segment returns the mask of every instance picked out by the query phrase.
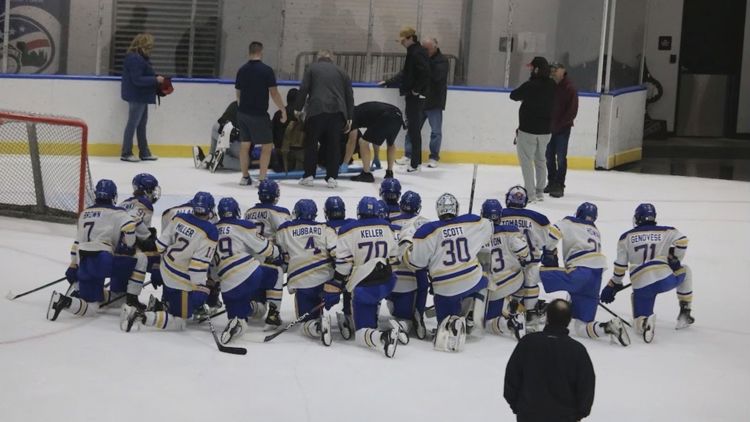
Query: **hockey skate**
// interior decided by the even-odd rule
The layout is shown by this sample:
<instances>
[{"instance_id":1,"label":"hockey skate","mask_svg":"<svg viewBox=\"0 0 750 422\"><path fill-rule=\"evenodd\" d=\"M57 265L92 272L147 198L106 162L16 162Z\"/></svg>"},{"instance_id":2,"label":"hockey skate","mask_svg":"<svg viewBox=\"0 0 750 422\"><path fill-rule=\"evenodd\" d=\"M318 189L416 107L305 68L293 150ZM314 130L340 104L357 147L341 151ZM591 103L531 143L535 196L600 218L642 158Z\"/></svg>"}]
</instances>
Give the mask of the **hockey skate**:
<instances>
[{"instance_id":1,"label":"hockey skate","mask_svg":"<svg viewBox=\"0 0 750 422\"><path fill-rule=\"evenodd\" d=\"M513 334L517 341L520 341L524 334L524 324L519 313L514 315L509 315L507 321L507 325L509 329Z\"/></svg>"},{"instance_id":2,"label":"hockey skate","mask_svg":"<svg viewBox=\"0 0 750 422\"><path fill-rule=\"evenodd\" d=\"M221 167L222 165L225 152L224 150L218 150L213 156L209 164L209 169L211 173L215 173L217 169Z\"/></svg>"},{"instance_id":3,"label":"hockey skate","mask_svg":"<svg viewBox=\"0 0 750 422\"><path fill-rule=\"evenodd\" d=\"M427 337L427 331L424 322L424 315L415 309L413 324L415 329L415 334L418 339L423 340Z\"/></svg>"},{"instance_id":4,"label":"hockey skate","mask_svg":"<svg viewBox=\"0 0 750 422\"><path fill-rule=\"evenodd\" d=\"M120 316L120 327L122 331L130 332L134 326L138 330L140 326L145 323L145 314L136 307L132 306L125 304L127 305L123 305Z\"/></svg>"},{"instance_id":5,"label":"hockey skate","mask_svg":"<svg viewBox=\"0 0 750 422\"><path fill-rule=\"evenodd\" d=\"M629 346L631 342L629 335L627 331L619 319L615 318L606 323L602 323L605 333L609 334L612 342L614 343L616 342L625 347Z\"/></svg>"},{"instance_id":6,"label":"hockey skate","mask_svg":"<svg viewBox=\"0 0 750 422\"><path fill-rule=\"evenodd\" d=\"M527 310L525 314L525 324L527 333L535 332L539 331L543 324L541 317L536 309Z\"/></svg>"},{"instance_id":7,"label":"hockey skate","mask_svg":"<svg viewBox=\"0 0 750 422\"><path fill-rule=\"evenodd\" d=\"M128 293L127 295L126 293L126 304L129 306L135 307L141 311L145 311L147 306L140 302L137 295Z\"/></svg>"},{"instance_id":8,"label":"hockey skate","mask_svg":"<svg viewBox=\"0 0 750 422\"><path fill-rule=\"evenodd\" d=\"M48 307L47 314L47 319L51 321L55 321L58 317L61 311L71 306L72 300L68 297L57 292L53 290Z\"/></svg>"},{"instance_id":9,"label":"hockey skate","mask_svg":"<svg viewBox=\"0 0 750 422\"><path fill-rule=\"evenodd\" d=\"M194 167L197 169L204 168L204 163L205 155L201 147L199 146L193 146L192 150L194 162Z\"/></svg>"},{"instance_id":10,"label":"hockey skate","mask_svg":"<svg viewBox=\"0 0 750 422\"><path fill-rule=\"evenodd\" d=\"M380 340L383 345L384 355L389 358L393 358L394 356L399 342L398 337L398 328L394 328L390 330L382 331L380 336Z\"/></svg>"},{"instance_id":11,"label":"hockey skate","mask_svg":"<svg viewBox=\"0 0 750 422\"><path fill-rule=\"evenodd\" d=\"M339 312L336 314L337 322L341 336L346 340L350 340L353 336L354 332L354 325L351 316L346 315L343 313Z\"/></svg>"},{"instance_id":12,"label":"hockey skate","mask_svg":"<svg viewBox=\"0 0 750 422\"><path fill-rule=\"evenodd\" d=\"M279 311L275 303L268 303L268 312L265 320L265 324L264 331L273 331L277 329L281 326L282 320L281 320Z\"/></svg>"},{"instance_id":13,"label":"hockey skate","mask_svg":"<svg viewBox=\"0 0 750 422\"><path fill-rule=\"evenodd\" d=\"M261 320L265 316L267 308L265 303L260 302L250 301L251 305L252 311L248 319L255 320Z\"/></svg>"},{"instance_id":14,"label":"hockey skate","mask_svg":"<svg viewBox=\"0 0 750 422\"><path fill-rule=\"evenodd\" d=\"M400 344L405 345L409 344L410 338L408 333L410 330L411 321L394 320L388 320L391 327L398 330L398 340Z\"/></svg>"},{"instance_id":15,"label":"hockey skate","mask_svg":"<svg viewBox=\"0 0 750 422\"><path fill-rule=\"evenodd\" d=\"M675 328L678 330L685 328L694 323L695 319L691 315L691 311L690 306L688 302L680 302L680 311L677 319L677 323Z\"/></svg>"},{"instance_id":16,"label":"hockey skate","mask_svg":"<svg viewBox=\"0 0 750 422\"><path fill-rule=\"evenodd\" d=\"M330 310L324 309L320 319L320 338L323 345L329 347L332 343L331 323Z\"/></svg>"},{"instance_id":17,"label":"hockey skate","mask_svg":"<svg viewBox=\"0 0 750 422\"><path fill-rule=\"evenodd\" d=\"M166 311L166 305L158 299L152 294L151 294L147 305L145 311L148 312Z\"/></svg>"},{"instance_id":18,"label":"hockey skate","mask_svg":"<svg viewBox=\"0 0 750 422\"><path fill-rule=\"evenodd\" d=\"M648 343L652 343L655 333L655 314L653 314L648 317L641 317L641 329L642 335L644 342Z\"/></svg>"},{"instance_id":19,"label":"hockey skate","mask_svg":"<svg viewBox=\"0 0 750 422\"><path fill-rule=\"evenodd\" d=\"M225 344L229 343L232 339L239 337L245 331L246 327L246 322L238 317L235 317L230 320L221 335L221 343Z\"/></svg>"}]
</instances>

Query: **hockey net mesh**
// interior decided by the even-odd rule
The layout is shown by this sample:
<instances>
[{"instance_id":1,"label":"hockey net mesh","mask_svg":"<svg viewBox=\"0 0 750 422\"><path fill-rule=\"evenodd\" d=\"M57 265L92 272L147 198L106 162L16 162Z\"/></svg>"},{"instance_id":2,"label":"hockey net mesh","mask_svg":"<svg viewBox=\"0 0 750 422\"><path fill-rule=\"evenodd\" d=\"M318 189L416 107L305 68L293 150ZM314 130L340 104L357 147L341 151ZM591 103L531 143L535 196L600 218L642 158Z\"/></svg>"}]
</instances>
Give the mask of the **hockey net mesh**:
<instances>
[{"instance_id":1,"label":"hockey net mesh","mask_svg":"<svg viewBox=\"0 0 750 422\"><path fill-rule=\"evenodd\" d=\"M0 214L53 221L74 221L83 207L93 203L93 192L87 154L87 126L82 120L75 118L14 111L0 110Z\"/></svg>"}]
</instances>

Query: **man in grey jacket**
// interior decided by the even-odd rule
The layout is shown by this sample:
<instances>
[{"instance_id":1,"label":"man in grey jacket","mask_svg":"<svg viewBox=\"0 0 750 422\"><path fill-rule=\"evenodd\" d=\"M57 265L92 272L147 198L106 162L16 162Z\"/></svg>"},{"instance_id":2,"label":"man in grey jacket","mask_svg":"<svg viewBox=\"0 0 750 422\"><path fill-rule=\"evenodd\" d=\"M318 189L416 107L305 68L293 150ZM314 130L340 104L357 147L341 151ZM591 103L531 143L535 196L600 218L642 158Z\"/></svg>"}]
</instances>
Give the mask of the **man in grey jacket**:
<instances>
[{"instance_id":1,"label":"man in grey jacket","mask_svg":"<svg viewBox=\"0 0 750 422\"><path fill-rule=\"evenodd\" d=\"M298 183L312 187L317 165L317 148L319 143L326 149L326 181L329 188L336 188L339 168L341 159L341 146L343 133L348 132L350 127L354 107L353 92L350 78L345 71L332 62L332 53L328 50L320 50L317 55L317 61L309 66L304 75L294 109L300 111L306 104L304 176Z\"/></svg>"}]
</instances>

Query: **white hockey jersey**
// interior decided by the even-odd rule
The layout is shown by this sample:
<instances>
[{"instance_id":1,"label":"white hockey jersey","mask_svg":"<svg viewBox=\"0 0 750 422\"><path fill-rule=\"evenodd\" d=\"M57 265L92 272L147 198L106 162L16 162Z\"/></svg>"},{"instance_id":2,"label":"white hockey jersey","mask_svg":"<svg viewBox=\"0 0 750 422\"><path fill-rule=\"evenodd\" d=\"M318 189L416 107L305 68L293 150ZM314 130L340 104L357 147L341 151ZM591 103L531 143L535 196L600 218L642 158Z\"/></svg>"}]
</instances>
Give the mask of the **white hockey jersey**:
<instances>
[{"instance_id":1,"label":"white hockey jersey","mask_svg":"<svg viewBox=\"0 0 750 422\"><path fill-rule=\"evenodd\" d=\"M507 224L516 226L526 238L529 249L530 257L530 262L539 262L543 251L543 247L547 245L550 222L545 216L533 210L516 208L506 208L502 210L501 224L505 225Z\"/></svg>"},{"instance_id":2,"label":"white hockey jersey","mask_svg":"<svg viewBox=\"0 0 750 422\"><path fill-rule=\"evenodd\" d=\"M161 220L161 233L163 234L166 229L172 221L177 215L186 214L193 214L193 207L190 201L186 203L169 208L163 212ZM212 213L212 214L208 221L214 224L218 223L218 216Z\"/></svg>"},{"instance_id":3,"label":"white hockey jersey","mask_svg":"<svg viewBox=\"0 0 750 422\"><path fill-rule=\"evenodd\" d=\"M566 217L551 227L549 233L550 241L547 246L550 250L555 248L558 242L562 240L562 254L566 268L584 267L598 269L607 269L606 257L601 252L601 236L599 230L593 223L573 217Z\"/></svg>"},{"instance_id":4,"label":"white hockey jersey","mask_svg":"<svg viewBox=\"0 0 750 422\"><path fill-rule=\"evenodd\" d=\"M378 263L397 263L398 248L397 236L392 227L386 220L377 218L365 218L340 227L336 247L335 271L349 277L345 287L350 293L363 280L369 275Z\"/></svg>"},{"instance_id":5,"label":"white hockey jersey","mask_svg":"<svg viewBox=\"0 0 750 422\"><path fill-rule=\"evenodd\" d=\"M407 214L399 214L391 219L392 224L399 227L399 252L398 256L403 256L406 250L412 243L413 236L417 229L430 220L419 215ZM393 270L397 280L393 292L399 293L410 292L417 289L417 281L415 271L406 263L402 261L395 266Z\"/></svg>"},{"instance_id":6,"label":"white hockey jersey","mask_svg":"<svg viewBox=\"0 0 750 422\"><path fill-rule=\"evenodd\" d=\"M401 215L403 213L402 212L398 203L394 204L390 204L386 203L387 210L388 214L388 220L392 222L393 222L393 219Z\"/></svg>"},{"instance_id":7,"label":"white hockey jersey","mask_svg":"<svg viewBox=\"0 0 750 422\"><path fill-rule=\"evenodd\" d=\"M270 204L263 204L259 203L246 211L244 217L247 220L252 220L258 228L261 235L270 240L275 241L276 230L285 222L291 220L291 215L288 209Z\"/></svg>"},{"instance_id":8,"label":"white hockey jersey","mask_svg":"<svg viewBox=\"0 0 750 422\"><path fill-rule=\"evenodd\" d=\"M635 289L648 286L674 273L666 261L670 252L681 261L686 253L689 239L673 227L652 225L642 225L634 228L624 233L619 240L617 258L614 264L614 271L613 280L617 283L621 283L627 269L629 269L631 283Z\"/></svg>"},{"instance_id":9,"label":"white hockey jersey","mask_svg":"<svg viewBox=\"0 0 750 422\"><path fill-rule=\"evenodd\" d=\"M79 215L77 227L77 235L71 250L71 263L77 265L79 261L78 256L78 251L104 251L113 253L120 242L129 247L133 246L135 242L135 223L127 211L122 208L111 205L103 205L99 204L87 208Z\"/></svg>"},{"instance_id":10,"label":"white hockey jersey","mask_svg":"<svg viewBox=\"0 0 750 422\"><path fill-rule=\"evenodd\" d=\"M337 237L335 230L324 223L296 219L282 224L276 233L276 243L283 252L284 258L288 264L287 277L287 287L290 293L300 288L309 288L318 286L333 279L334 273L333 265L335 256Z\"/></svg>"},{"instance_id":11,"label":"white hockey jersey","mask_svg":"<svg viewBox=\"0 0 750 422\"><path fill-rule=\"evenodd\" d=\"M150 238L150 233L149 228L151 227L153 212L153 206L149 199L143 196L138 197L132 197L125 200L120 203L120 207L126 209L136 224L136 237L140 240L144 240Z\"/></svg>"},{"instance_id":12,"label":"white hockey jersey","mask_svg":"<svg viewBox=\"0 0 750 422\"><path fill-rule=\"evenodd\" d=\"M529 260L529 250L525 236L514 225L495 225L490 242L479 254L479 260L485 273L489 280L488 289L502 292L499 296L504 297L514 293L522 287L524 279L523 267L520 262Z\"/></svg>"},{"instance_id":13,"label":"white hockey jersey","mask_svg":"<svg viewBox=\"0 0 750 422\"><path fill-rule=\"evenodd\" d=\"M428 269L435 295L453 296L467 291L476 285L483 275L477 256L480 250L489 243L494 230L493 224L490 220L471 214L467 214L448 220L430 222L421 226L414 235L411 247L407 248L403 260L415 269Z\"/></svg>"},{"instance_id":14,"label":"white hockey jersey","mask_svg":"<svg viewBox=\"0 0 750 422\"><path fill-rule=\"evenodd\" d=\"M217 225L218 241L216 250L217 264L215 268L215 273L219 280L222 292L228 292L241 284L262 264L256 257L268 257L275 258L279 256L279 249L261 235L253 221L229 218L221 219Z\"/></svg>"},{"instance_id":15,"label":"white hockey jersey","mask_svg":"<svg viewBox=\"0 0 750 422\"><path fill-rule=\"evenodd\" d=\"M158 251L162 254L160 270L165 285L171 288L188 291L196 290L198 286L205 286L209 266L213 258L218 236L216 226L210 222L199 218L191 214L177 214L158 239L156 243Z\"/></svg>"}]
</instances>

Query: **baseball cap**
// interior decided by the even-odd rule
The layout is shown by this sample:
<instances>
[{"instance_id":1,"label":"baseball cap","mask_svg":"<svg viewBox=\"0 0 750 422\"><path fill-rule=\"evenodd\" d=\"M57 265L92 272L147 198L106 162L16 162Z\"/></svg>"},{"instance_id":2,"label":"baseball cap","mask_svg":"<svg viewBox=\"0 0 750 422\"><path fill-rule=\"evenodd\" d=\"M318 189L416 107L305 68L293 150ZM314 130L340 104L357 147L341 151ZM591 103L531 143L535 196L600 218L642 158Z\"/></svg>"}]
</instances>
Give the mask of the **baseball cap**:
<instances>
[{"instance_id":1,"label":"baseball cap","mask_svg":"<svg viewBox=\"0 0 750 422\"><path fill-rule=\"evenodd\" d=\"M538 67L547 67L549 66L548 62L545 58L540 56L535 56L531 62L526 65L531 68Z\"/></svg>"},{"instance_id":2,"label":"baseball cap","mask_svg":"<svg viewBox=\"0 0 750 422\"><path fill-rule=\"evenodd\" d=\"M563 63L559 62L553 62L549 65L551 69L555 69L559 68L566 69L565 65Z\"/></svg>"}]
</instances>

